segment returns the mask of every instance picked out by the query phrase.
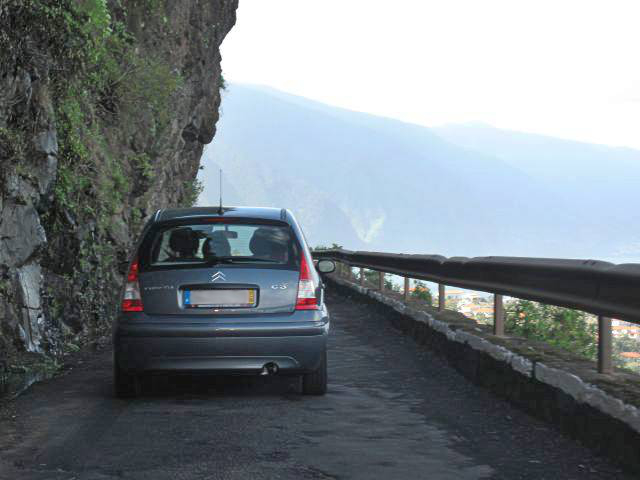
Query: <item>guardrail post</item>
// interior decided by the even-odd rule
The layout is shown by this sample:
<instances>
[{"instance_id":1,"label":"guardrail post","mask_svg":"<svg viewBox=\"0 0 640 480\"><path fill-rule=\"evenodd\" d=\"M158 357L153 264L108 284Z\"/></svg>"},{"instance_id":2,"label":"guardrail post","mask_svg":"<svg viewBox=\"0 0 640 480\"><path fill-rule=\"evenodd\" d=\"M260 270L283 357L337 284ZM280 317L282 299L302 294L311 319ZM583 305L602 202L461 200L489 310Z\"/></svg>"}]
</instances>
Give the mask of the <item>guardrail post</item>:
<instances>
[{"instance_id":1,"label":"guardrail post","mask_svg":"<svg viewBox=\"0 0 640 480\"><path fill-rule=\"evenodd\" d=\"M438 311L444 311L445 309L445 300L446 302L445 293L445 285L443 284L438 284Z\"/></svg>"},{"instance_id":2,"label":"guardrail post","mask_svg":"<svg viewBox=\"0 0 640 480\"><path fill-rule=\"evenodd\" d=\"M611 318L600 316L598 318L598 373L613 373L612 350L612 323Z\"/></svg>"},{"instance_id":3,"label":"guardrail post","mask_svg":"<svg viewBox=\"0 0 640 480\"><path fill-rule=\"evenodd\" d=\"M404 280L404 292L403 290L404 297L404 301L407 302L408 302L409 297L410 283L410 279L409 277L405 277Z\"/></svg>"},{"instance_id":4,"label":"guardrail post","mask_svg":"<svg viewBox=\"0 0 640 480\"><path fill-rule=\"evenodd\" d=\"M384 272L380 271L379 274L379 289L381 292L384 291L384 282L385 276Z\"/></svg>"},{"instance_id":5,"label":"guardrail post","mask_svg":"<svg viewBox=\"0 0 640 480\"><path fill-rule=\"evenodd\" d=\"M365 277L364 268L362 267L360 267L360 285L363 286L365 285Z\"/></svg>"},{"instance_id":6,"label":"guardrail post","mask_svg":"<svg viewBox=\"0 0 640 480\"><path fill-rule=\"evenodd\" d=\"M499 336L505 336L505 315L503 299L503 295L496 294L494 297L494 320L493 331L494 335Z\"/></svg>"}]
</instances>

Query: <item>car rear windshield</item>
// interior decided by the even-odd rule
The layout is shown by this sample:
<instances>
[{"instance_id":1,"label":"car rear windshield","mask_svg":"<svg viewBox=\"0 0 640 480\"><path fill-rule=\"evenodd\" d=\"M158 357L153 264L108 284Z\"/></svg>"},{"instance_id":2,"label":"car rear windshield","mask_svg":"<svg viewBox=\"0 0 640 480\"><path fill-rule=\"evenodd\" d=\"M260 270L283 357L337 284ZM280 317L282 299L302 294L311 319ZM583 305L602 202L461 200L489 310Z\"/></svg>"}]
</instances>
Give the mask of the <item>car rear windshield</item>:
<instances>
[{"instance_id":1,"label":"car rear windshield","mask_svg":"<svg viewBox=\"0 0 640 480\"><path fill-rule=\"evenodd\" d=\"M150 232L152 239L143 243L151 247L151 254L147 265L153 268L223 264L284 265L297 265L298 248L289 226L278 225L249 224L216 222L204 224L184 224L165 227Z\"/></svg>"}]
</instances>

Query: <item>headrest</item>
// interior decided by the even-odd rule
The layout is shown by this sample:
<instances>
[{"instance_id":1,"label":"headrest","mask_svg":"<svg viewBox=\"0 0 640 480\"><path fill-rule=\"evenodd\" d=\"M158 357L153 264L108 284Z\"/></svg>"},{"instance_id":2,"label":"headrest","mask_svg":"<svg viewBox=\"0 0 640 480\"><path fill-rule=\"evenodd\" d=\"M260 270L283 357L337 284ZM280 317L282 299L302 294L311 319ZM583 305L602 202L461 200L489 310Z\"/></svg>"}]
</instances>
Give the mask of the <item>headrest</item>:
<instances>
[{"instance_id":1,"label":"headrest","mask_svg":"<svg viewBox=\"0 0 640 480\"><path fill-rule=\"evenodd\" d=\"M182 228L178 228L172 231L169 240L169 245L171 249L182 257L191 257L196 254L199 244L198 236L191 228L186 227Z\"/></svg>"},{"instance_id":2,"label":"headrest","mask_svg":"<svg viewBox=\"0 0 640 480\"><path fill-rule=\"evenodd\" d=\"M288 235L282 229L276 228L261 227L255 230L251 239L249 246L252 253L257 256L269 256L280 255L286 252L289 239Z\"/></svg>"},{"instance_id":3,"label":"headrest","mask_svg":"<svg viewBox=\"0 0 640 480\"><path fill-rule=\"evenodd\" d=\"M214 256L231 256L231 251L230 244L228 239L225 235L223 231L215 231L205 242L203 246L203 256L206 258Z\"/></svg>"}]
</instances>

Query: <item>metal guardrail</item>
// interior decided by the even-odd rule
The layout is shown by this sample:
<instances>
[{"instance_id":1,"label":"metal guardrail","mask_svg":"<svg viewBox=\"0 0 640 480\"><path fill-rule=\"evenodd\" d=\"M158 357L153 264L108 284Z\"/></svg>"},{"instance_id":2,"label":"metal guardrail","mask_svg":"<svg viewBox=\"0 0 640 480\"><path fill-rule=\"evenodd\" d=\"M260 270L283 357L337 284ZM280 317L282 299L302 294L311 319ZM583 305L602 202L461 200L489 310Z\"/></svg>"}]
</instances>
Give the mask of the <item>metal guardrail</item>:
<instances>
[{"instance_id":1,"label":"metal guardrail","mask_svg":"<svg viewBox=\"0 0 640 480\"><path fill-rule=\"evenodd\" d=\"M622 264L618 265L603 261L492 256L471 258L461 257L448 258L437 255L417 255L335 250L314 250L313 255L315 259L328 258L361 269L361 283L364 279L363 268L380 272L378 289L384 290L384 273L390 273L405 277L405 298L409 291L408 283L410 279L419 279L439 283L439 311L444 309L445 287L450 286L494 293L494 333L499 336L504 335L504 314L503 295L580 310L597 315L599 324L598 347L598 371L609 374L613 370L612 357L611 317L640 325L640 264Z\"/></svg>"}]
</instances>

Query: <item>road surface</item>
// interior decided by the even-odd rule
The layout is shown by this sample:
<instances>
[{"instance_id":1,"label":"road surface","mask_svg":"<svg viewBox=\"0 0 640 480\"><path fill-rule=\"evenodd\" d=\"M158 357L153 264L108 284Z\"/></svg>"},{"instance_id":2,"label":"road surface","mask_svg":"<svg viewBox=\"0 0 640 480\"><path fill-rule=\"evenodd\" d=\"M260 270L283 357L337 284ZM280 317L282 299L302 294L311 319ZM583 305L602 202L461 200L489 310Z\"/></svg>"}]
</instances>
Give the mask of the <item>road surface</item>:
<instances>
[{"instance_id":1,"label":"road surface","mask_svg":"<svg viewBox=\"0 0 640 480\"><path fill-rule=\"evenodd\" d=\"M329 393L323 397L300 396L298 382L284 377L246 378L158 377L141 398L128 401L112 398L111 355L108 349L89 357L61 376L34 386L14 402L0 422L0 478L62 480L161 479L457 479L632 479L607 461L479 387L471 384L436 356L398 332L375 309L329 291L328 302L333 320L329 354Z\"/></svg>"}]
</instances>

